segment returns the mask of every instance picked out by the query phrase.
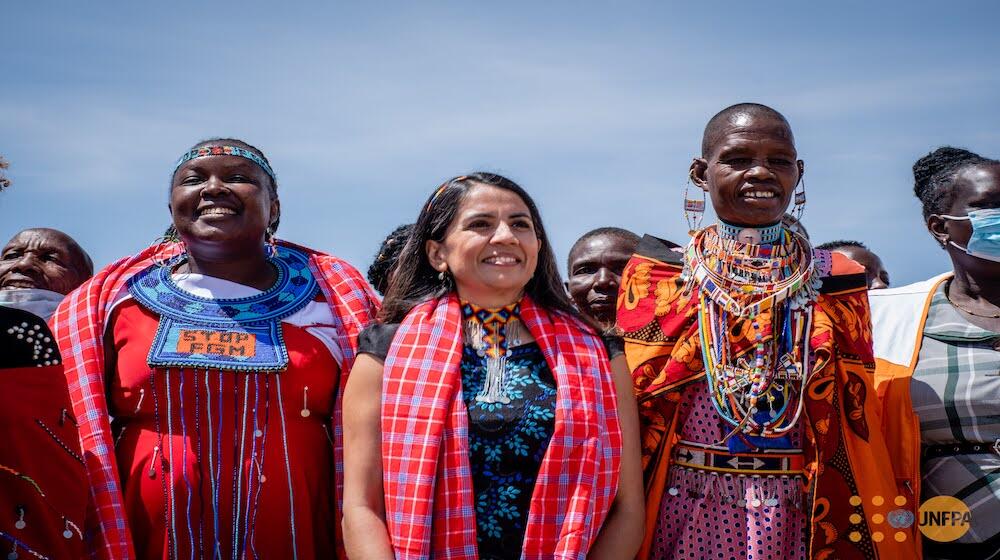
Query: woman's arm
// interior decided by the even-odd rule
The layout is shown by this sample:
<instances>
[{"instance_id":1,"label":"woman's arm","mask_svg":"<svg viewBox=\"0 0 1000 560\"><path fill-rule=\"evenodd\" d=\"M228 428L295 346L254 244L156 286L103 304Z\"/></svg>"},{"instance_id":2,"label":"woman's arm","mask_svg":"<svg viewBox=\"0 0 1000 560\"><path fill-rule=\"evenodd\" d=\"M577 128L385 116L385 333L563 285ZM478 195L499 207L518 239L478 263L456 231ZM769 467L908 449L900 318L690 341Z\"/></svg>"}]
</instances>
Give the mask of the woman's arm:
<instances>
[{"instance_id":1,"label":"woman's arm","mask_svg":"<svg viewBox=\"0 0 1000 560\"><path fill-rule=\"evenodd\" d=\"M367 354L360 354L353 365L344 393L344 470L345 484L343 506L343 527L345 547L350 559L392 560L394 556L385 522L380 423L381 393L383 366L377 359Z\"/></svg>"},{"instance_id":2,"label":"woman's arm","mask_svg":"<svg viewBox=\"0 0 1000 560\"><path fill-rule=\"evenodd\" d=\"M610 559L619 560L634 558L638 551L644 536L645 506L644 501L639 438L639 421L632 380L624 355L620 355L611 360L617 395L619 421L622 434L622 456L618 491L606 521L588 555L588 560Z\"/></svg>"}]
</instances>

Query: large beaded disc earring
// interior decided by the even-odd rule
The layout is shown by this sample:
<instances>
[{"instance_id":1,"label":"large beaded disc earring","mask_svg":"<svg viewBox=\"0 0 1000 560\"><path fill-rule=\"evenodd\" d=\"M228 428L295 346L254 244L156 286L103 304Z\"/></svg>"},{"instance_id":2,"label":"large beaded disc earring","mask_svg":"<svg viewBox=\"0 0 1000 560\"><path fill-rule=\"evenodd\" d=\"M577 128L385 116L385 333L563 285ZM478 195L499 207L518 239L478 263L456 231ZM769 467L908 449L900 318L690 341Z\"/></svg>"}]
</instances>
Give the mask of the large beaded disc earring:
<instances>
[{"instance_id":1,"label":"large beaded disc earring","mask_svg":"<svg viewBox=\"0 0 1000 560\"><path fill-rule=\"evenodd\" d=\"M689 174L685 187L684 196L684 214L689 226L689 235L694 236L697 231L701 229L701 225L704 215L706 201L704 189L697 189L701 191L701 199L694 199L689 197L689 191L691 187L691 179Z\"/></svg>"},{"instance_id":2,"label":"large beaded disc earring","mask_svg":"<svg viewBox=\"0 0 1000 560\"><path fill-rule=\"evenodd\" d=\"M803 215L806 201L806 196L804 178L800 178L794 193L794 206L792 212L792 214L797 221L801 221L802 215Z\"/></svg>"}]
</instances>

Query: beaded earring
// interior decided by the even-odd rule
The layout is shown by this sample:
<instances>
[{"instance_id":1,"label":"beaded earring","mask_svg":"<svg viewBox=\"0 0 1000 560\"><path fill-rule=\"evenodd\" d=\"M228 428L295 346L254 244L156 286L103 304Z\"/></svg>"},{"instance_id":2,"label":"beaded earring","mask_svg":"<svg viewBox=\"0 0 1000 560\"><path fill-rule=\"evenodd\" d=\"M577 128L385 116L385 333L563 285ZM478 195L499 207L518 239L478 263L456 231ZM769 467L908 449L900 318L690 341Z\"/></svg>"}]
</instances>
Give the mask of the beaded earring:
<instances>
[{"instance_id":1,"label":"beaded earring","mask_svg":"<svg viewBox=\"0 0 1000 560\"><path fill-rule=\"evenodd\" d=\"M701 188L701 199L692 199L687 195L691 186L690 174L685 186L684 199L684 214L689 226L689 235L694 235L697 231L701 229L701 224L704 216L705 206L705 191Z\"/></svg>"},{"instance_id":2,"label":"beaded earring","mask_svg":"<svg viewBox=\"0 0 1000 560\"><path fill-rule=\"evenodd\" d=\"M154 240L152 246L156 247L155 253L159 254L168 244L179 243L181 247L180 254L186 254L186 246L183 240L179 235L174 225L170 225L161 236ZM166 265L168 259L164 259L158 256L154 256L153 259L154 264L161 267Z\"/></svg>"},{"instance_id":3,"label":"beaded earring","mask_svg":"<svg viewBox=\"0 0 1000 560\"><path fill-rule=\"evenodd\" d=\"M273 228L269 225L265 232L265 240L267 256L270 258L276 258L278 254L276 244Z\"/></svg>"},{"instance_id":4,"label":"beaded earring","mask_svg":"<svg viewBox=\"0 0 1000 560\"><path fill-rule=\"evenodd\" d=\"M442 286L446 291L450 291L453 285L451 275L446 268L445 270L439 271L437 277Z\"/></svg>"},{"instance_id":5,"label":"beaded earring","mask_svg":"<svg viewBox=\"0 0 1000 560\"><path fill-rule=\"evenodd\" d=\"M802 216L804 212L804 208L806 201L806 196L804 178L800 178L799 182L794 193L794 206L792 212L792 214L797 221L801 221Z\"/></svg>"}]
</instances>

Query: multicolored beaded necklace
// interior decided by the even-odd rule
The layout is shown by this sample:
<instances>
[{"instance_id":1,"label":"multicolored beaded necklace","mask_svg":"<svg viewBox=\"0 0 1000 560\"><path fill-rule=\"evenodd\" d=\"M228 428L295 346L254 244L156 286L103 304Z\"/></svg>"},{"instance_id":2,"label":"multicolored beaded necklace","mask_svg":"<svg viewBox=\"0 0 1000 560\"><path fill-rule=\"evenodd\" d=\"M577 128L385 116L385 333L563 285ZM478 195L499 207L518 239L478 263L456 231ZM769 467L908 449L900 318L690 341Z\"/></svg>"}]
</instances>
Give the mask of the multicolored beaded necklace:
<instances>
[{"instance_id":1,"label":"multicolored beaded necklace","mask_svg":"<svg viewBox=\"0 0 1000 560\"><path fill-rule=\"evenodd\" d=\"M699 299L698 318L699 333L708 384L714 406L723 420L734 428L725 439L730 447L739 450L743 444L730 439L733 434L755 437L754 447L768 447L769 443L758 438L780 438L797 425L803 403L802 397L810 363L808 345L812 324L813 305L818 295L819 280L808 241L777 226L754 231L722 224L699 231L688 246L685 257L685 274L689 289L697 289ZM749 321L752 351L735 349L730 338L731 331L745 328ZM745 243L743 238L759 243Z\"/></svg>"},{"instance_id":2,"label":"multicolored beaded necklace","mask_svg":"<svg viewBox=\"0 0 1000 560\"><path fill-rule=\"evenodd\" d=\"M472 347L478 355L486 358L487 372L483 388L475 398L477 402L508 404L510 399L506 392L507 374L507 360L512 348L521 344L521 323L519 319L520 305L516 303L499 308L491 309L479 307L469 302L462 302L463 326L464 343Z\"/></svg>"}]
</instances>

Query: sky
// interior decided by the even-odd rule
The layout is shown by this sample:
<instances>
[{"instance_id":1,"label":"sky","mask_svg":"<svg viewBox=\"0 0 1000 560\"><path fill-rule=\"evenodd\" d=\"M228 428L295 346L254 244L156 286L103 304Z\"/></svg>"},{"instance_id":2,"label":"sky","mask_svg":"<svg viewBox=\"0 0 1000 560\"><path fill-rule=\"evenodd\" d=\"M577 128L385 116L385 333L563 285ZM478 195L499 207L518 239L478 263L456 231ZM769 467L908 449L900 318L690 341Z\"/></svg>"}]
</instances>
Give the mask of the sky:
<instances>
[{"instance_id":1,"label":"sky","mask_svg":"<svg viewBox=\"0 0 1000 560\"><path fill-rule=\"evenodd\" d=\"M0 195L0 242L26 227L51 226L73 235L101 266L150 245L169 223L166 196L174 161L191 145L207 137L237 136L264 150L278 175L282 209L279 237L338 255L365 271L387 232L415 219L424 200L444 179L476 170L499 172L517 181L535 198L561 263L576 237L597 226L618 226L684 243L687 237L682 198L690 160L698 155L703 124L722 107L747 101L769 104L788 116L806 169L807 204L803 220L815 243L842 238L862 240L880 254L897 286L950 269L947 257L926 232L912 188L912 162L939 145L957 145L993 157L1000 157L1000 4L994 1L688 2L257 2L240 2L10 2L0 7L0 153L10 160L12 187Z\"/></svg>"}]
</instances>

